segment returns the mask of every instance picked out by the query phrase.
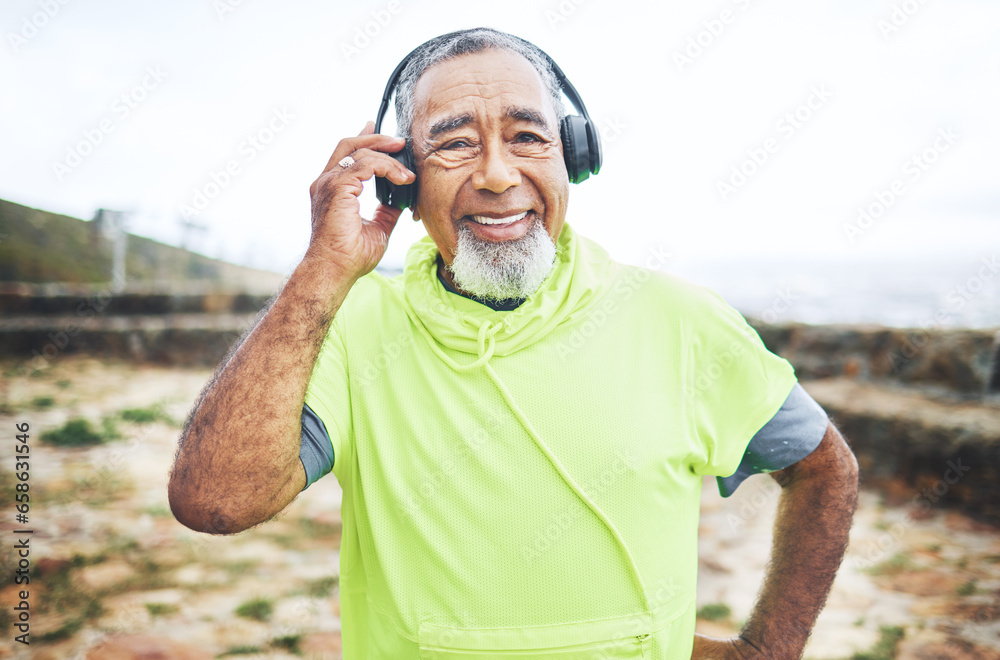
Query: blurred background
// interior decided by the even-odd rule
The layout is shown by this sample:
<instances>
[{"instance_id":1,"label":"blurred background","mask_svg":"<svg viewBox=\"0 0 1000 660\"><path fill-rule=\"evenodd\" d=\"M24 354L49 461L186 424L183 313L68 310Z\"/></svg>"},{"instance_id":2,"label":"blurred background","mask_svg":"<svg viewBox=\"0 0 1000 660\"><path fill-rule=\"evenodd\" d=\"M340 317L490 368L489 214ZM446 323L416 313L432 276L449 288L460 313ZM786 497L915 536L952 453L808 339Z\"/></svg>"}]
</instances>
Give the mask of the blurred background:
<instances>
[{"instance_id":1,"label":"blurred background","mask_svg":"<svg viewBox=\"0 0 1000 660\"><path fill-rule=\"evenodd\" d=\"M601 174L572 189L568 222L621 261L658 268L714 288L747 317L771 350L791 360L801 381L856 447L867 487L846 563L806 657L1000 658L1000 490L1000 160L1000 85L1000 6L994 2L724 0L690 4L560 0L483 3L399 0L345 3L259 0L187 0L158 4L105 0L7 0L1 12L0 77L0 358L4 368L0 420L32 426L34 509L32 654L15 641L16 621L0 615L0 657L138 657L151 648L175 658L231 655L339 657L339 611L336 598L340 492L332 477L308 489L281 520L234 538L208 538L180 528L168 511L163 486L181 422L214 366L302 257L309 239L309 188L340 139L356 134L375 113L390 71L417 44L447 31L486 24L525 37L552 55L578 89L602 135L605 157ZM776 487L761 476L724 501L707 485L704 506L699 626L729 635L749 613L766 558ZM380 269L398 273L408 246L425 232L406 212L399 221ZM3 555L5 585L13 575L13 556ZM361 197L366 213L376 206L372 189ZM19 591L9 584L1 593L5 607ZM13 491L16 479L5 469L3 492ZM0 527L17 529L11 512Z\"/></svg>"}]
</instances>

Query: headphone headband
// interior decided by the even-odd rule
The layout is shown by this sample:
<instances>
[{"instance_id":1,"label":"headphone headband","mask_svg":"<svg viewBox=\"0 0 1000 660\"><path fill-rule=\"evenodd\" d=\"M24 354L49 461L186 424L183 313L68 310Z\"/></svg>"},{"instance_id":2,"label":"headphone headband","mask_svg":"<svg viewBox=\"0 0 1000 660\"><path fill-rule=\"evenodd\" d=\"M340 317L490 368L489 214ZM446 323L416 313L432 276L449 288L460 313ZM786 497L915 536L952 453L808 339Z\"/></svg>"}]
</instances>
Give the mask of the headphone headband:
<instances>
[{"instance_id":1,"label":"headphone headband","mask_svg":"<svg viewBox=\"0 0 1000 660\"><path fill-rule=\"evenodd\" d=\"M592 124L589 114L579 93L556 62L544 51L528 41L514 35L507 35L534 50L543 56L551 68L563 92L571 102L574 108L588 123ZM417 52L426 46L427 41L410 51L396 67L391 74L382 96L376 119L375 128L376 133L380 132L381 124L388 109L392 94L403 70ZM460 30L436 37L441 40L472 31L473 30Z\"/></svg>"}]
</instances>

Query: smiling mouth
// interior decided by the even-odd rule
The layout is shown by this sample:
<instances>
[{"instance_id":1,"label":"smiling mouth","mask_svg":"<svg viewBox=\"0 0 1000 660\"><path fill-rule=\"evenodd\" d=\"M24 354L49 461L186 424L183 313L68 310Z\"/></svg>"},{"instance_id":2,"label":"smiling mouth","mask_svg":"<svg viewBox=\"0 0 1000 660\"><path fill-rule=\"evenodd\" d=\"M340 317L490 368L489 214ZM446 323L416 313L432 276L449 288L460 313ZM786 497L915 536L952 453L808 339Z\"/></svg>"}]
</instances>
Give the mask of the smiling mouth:
<instances>
[{"instance_id":1,"label":"smiling mouth","mask_svg":"<svg viewBox=\"0 0 1000 660\"><path fill-rule=\"evenodd\" d=\"M495 218L479 215L474 215L466 216L478 224L485 225L505 225L517 222L523 219L528 215L529 211L525 211L518 214L499 218Z\"/></svg>"}]
</instances>

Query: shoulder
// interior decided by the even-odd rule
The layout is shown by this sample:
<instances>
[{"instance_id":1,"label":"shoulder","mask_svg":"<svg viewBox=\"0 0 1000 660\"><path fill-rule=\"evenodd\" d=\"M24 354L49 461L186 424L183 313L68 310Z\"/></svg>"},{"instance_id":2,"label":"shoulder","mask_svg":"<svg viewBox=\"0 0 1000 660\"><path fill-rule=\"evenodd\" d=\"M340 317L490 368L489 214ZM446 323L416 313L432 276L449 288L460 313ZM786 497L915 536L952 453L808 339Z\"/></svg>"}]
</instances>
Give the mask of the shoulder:
<instances>
[{"instance_id":1,"label":"shoulder","mask_svg":"<svg viewBox=\"0 0 1000 660\"><path fill-rule=\"evenodd\" d=\"M382 309L389 301L402 299L402 275L385 274L377 270L358 279L346 296L337 315L342 316L349 316L369 313L374 309Z\"/></svg>"},{"instance_id":2,"label":"shoulder","mask_svg":"<svg viewBox=\"0 0 1000 660\"><path fill-rule=\"evenodd\" d=\"M579 233L573 233L573 243L577 251L578 268L588 270L586 274L595 278L611 280L613 296L620 300L627 298L652 302L671 303L674 307L693 308L715 305L722 301L722 297L710 288L697 284L677 275L660 270L671 258L670 252L658 247L651 247L639 264L626 264L613 259L601 244Z\"/></svg>"},{"instance_id":3,"label":"shoulder","mask_svg":"<svg viewBox=\"0 0 1000 660\"><path fill-rule=\"evenodd\" d=\"M732 309L721 295L709 287L695 283L678 275L642 266L621 264L615 278L615 291L619 296L633 294L641 301L664 309L674 315L701 319Z\"/></svg>"},{"instance_id":4,"label":"shoulder","mask_svg":"<svg viewBox=\"0 0 1000 660\"><path fill-rule=\"evenodd\" d=\"M378 330L395 324L396 316L403 315L402 288L398 276L388 276L376 270L356 280L340 307L336 312L327 335L326 345L333 341L346 345L356 342L359 335L364 336Z\"/></svg>"}]
</instances>

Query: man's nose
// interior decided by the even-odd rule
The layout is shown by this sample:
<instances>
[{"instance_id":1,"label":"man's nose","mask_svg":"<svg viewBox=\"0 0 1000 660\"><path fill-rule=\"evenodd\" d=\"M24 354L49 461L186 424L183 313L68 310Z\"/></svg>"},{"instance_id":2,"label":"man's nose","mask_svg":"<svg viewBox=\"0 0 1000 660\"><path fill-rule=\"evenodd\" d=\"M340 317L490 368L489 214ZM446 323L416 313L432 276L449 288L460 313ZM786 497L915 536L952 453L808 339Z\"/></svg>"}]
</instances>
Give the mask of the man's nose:
<instances>
[{"instance_id":1,"label":"man's nose","mask_svg":"<svg viewBox=\"0 0 1000 660\"><path fill-rule=\"evenodd\" d=\"M512 187L520 185L521 179L512 154L508 153L503 144L494 143L487 146L482 155L472 178L472 184L478 190L488 190L495 193L501 193Z\"/></svg>"}]
</instances>

